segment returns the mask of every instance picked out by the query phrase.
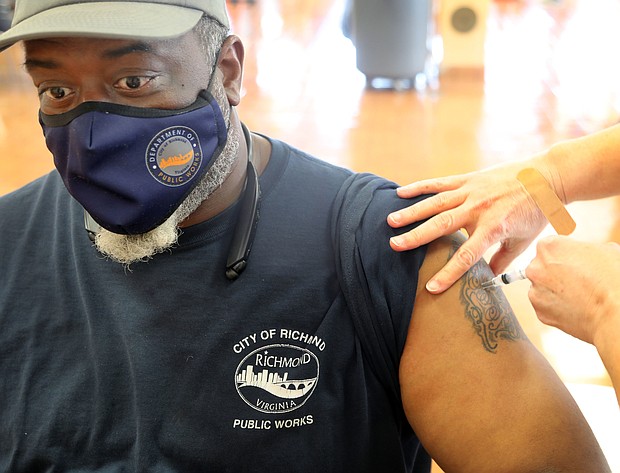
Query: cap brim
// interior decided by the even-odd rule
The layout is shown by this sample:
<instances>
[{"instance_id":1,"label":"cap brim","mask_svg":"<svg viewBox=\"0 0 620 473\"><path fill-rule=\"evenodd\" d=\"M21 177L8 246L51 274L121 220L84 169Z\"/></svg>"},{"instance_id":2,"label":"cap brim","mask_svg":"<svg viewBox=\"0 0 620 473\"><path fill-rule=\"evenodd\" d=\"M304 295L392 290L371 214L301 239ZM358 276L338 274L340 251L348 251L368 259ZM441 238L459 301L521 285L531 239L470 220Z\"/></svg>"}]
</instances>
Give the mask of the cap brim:
<instances>
[{"instance_id":1,"label":"cap brim","mask_svg":"<svg viewBox=\"0 0 620 473\"><path fill-rule=\"evenodd\" d=\"M90 2L85 4L80 3L62 6L40 13L25 19L4 33L0 35L0 51L21 40L71 36L109 38L144 39L161 39L177 37L191 30L198 22L203 14L201 10L161 4L149 4L145 9L145 3L125 2L108 2L94 3Z\"/></svg>"}]
</instances>

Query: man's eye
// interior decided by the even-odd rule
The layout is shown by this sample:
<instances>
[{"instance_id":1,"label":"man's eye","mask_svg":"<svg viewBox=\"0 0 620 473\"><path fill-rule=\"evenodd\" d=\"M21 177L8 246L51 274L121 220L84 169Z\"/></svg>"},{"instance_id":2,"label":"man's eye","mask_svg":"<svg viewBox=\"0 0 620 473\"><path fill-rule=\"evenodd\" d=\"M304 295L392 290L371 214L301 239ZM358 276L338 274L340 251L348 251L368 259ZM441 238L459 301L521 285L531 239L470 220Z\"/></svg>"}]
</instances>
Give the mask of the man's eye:
<instances>
[{"instance_id":1,"label":"man's eye","mask_svg":"<svg viewBox=\"0 0 620 473\"><path fill-rule=\"evenodd\" d=\"M134 89L132 90L138 89L142 87L150 81L151 77L139 76L130 76L121 79L117 82L117 86L122 89Z\"/></svg>"},{"instance_id":2,"label":"man's eye","mask_svg":"<svg viewBox=\"0 0 620 473\"><path fill-rule=\"evenodd\" d=\"M68 95L69 91L67 88L61 87L51 87L46 89L43 93L50 98L55 100L59 100L62 99Z\"/></svg>"}]
</instances>

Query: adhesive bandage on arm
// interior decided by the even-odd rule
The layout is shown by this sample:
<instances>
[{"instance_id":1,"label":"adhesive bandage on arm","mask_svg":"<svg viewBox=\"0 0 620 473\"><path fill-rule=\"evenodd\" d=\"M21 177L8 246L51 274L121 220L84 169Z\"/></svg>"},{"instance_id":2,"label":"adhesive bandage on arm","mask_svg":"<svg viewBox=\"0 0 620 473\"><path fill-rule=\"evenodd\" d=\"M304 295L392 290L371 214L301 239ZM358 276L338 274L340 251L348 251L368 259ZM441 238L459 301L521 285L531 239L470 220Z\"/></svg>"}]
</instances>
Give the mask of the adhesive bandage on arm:
<instances>
[{"instance_id":1,"label":"adhesive bandage on arm","mask_svg":"<svg viewBox=\"0 0 620 473\"><path fill-rule=\"evenodd\" d=\"M575 222L570 215L559 198L554 191L549 183L539 171L533 168L526 168L518 173L517 178L521 183L540 209L555 230L560 235L568 235L572 233L576 226Z\"/></svg>"}]
</instances>

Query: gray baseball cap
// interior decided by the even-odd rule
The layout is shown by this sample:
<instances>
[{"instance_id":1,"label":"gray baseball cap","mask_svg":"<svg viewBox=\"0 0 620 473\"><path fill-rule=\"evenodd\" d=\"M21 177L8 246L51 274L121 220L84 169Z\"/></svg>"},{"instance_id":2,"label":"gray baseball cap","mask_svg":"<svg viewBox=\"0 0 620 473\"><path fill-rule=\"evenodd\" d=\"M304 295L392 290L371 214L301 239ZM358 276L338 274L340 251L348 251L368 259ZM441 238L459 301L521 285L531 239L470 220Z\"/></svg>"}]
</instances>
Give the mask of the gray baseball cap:
<instances>
[{"instance_id":1,"label":"gray baseball cap","mask_svg":"<svg viewBox=\"0 0 620 473\"><path fill-rule=\"evenodd\" d=\"M225 26L229 26L225 0L107 0L17 0L11 28L0 35L0 51L21 40L68 36L135 39L152 39L177 37L191 30L204 14L215 18Z\"/></svg>"}]
</instances>

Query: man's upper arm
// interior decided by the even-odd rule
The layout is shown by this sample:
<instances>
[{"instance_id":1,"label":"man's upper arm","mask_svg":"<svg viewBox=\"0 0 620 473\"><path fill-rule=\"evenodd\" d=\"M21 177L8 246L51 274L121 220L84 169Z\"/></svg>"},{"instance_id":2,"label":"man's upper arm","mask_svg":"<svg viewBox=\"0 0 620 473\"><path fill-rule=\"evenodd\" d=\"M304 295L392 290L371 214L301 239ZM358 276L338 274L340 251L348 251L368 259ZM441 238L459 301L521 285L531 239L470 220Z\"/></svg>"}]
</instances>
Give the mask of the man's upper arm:
<instances>
[{"instance_id":1,"label":"man's upper arm","mask_svg":"<svg viewBox=\"0 0 620 473\"><path fill-rule=\"evenodd\" d=\"M440 295L432 295L425 290L424 284L447 260L458 244L456 236L439 240L430 245L420 276L416 300L406 344L401 361L400 378L403 402L408 419L424 446L446 472L552 472L559 471L600 472L609 471L595 438L573 399L546 360L527 339L501 290L483 290L479 283L493 276L485 262L478 263L449 290Z\"/></svg>"}]
</instances>

